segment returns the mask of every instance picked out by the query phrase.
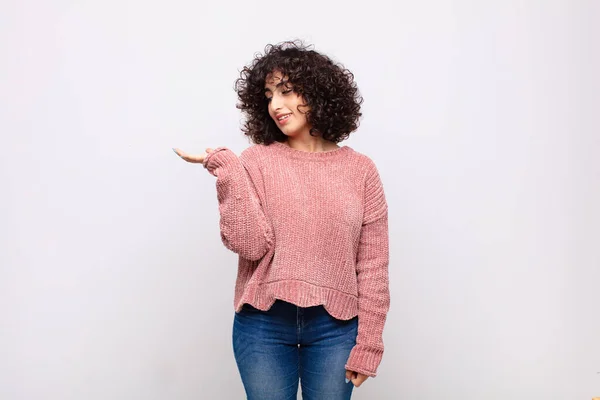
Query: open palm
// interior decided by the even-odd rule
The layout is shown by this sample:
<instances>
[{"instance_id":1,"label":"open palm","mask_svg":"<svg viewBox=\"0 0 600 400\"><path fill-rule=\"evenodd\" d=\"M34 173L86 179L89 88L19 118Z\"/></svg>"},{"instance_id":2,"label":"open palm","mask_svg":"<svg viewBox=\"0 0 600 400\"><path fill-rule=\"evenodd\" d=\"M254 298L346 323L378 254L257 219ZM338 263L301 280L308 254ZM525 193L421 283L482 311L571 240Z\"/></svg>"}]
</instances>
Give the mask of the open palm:
<instances>
[{"instance_id":1,"label":"open palm","mask_svg":"<svg viewBox=\"0 0 600 400\"><path fill-rule=\"evenodd\" d=\"M186 161L192 163L203 163L206 157L209 153L213 151L213 149L211 148L206 148L205 153L203 154L190 154L176 148L173 148L173 151L179 156Z\"/></svg>"}]
</instances>

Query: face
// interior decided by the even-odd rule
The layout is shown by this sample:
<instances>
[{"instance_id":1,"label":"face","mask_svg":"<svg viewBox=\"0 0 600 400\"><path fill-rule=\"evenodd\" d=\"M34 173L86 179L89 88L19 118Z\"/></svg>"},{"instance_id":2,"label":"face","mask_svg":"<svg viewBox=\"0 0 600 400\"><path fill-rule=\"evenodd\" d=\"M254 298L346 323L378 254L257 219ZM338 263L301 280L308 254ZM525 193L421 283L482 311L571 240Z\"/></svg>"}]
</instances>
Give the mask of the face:
<instances>
[{"instance_id":1,"label":"face","mask_svg":"<svg viewBox=\"0 0 600 400\"><path fill-rule=\"evenodd\" d=\"M304 134L308 135L310 127L307 121L306 115L302 113L308 110L308 106L298 107L305 104L303 97L292 90L292 85L287 81L287 77L283 76L279 71L276 71L266 77L265 84L265 96L268 103L268 108L269 114L281 131L287 136L296 136Z\"/></svg>"}]
</instances>

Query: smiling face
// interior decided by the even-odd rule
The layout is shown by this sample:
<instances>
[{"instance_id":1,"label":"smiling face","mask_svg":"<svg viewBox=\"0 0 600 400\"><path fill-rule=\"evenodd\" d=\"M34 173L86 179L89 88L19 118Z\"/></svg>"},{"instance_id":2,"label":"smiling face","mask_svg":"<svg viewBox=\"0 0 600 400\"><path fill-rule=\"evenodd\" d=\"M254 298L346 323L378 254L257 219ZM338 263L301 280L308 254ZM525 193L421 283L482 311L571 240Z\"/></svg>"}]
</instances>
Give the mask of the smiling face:
<instances>
[{"instance_id":1,"label":"smiling face","mask_svg":"<svg viewBox=\"0 0 600 400\"><path fill-rule=\"evenodd\" d=\"M297 137L304 134L308 135L310 128L305 114L307 107L302 96L297 93L293 90L293 85L287 81L287 77L284 77L279 71L275 71L268 75L265 80L265 96L268 103L268 110L269 114L281 131L287 136L293 136ZM299 111L298 106L303 106Z\"/></svg>"}]
</instances>

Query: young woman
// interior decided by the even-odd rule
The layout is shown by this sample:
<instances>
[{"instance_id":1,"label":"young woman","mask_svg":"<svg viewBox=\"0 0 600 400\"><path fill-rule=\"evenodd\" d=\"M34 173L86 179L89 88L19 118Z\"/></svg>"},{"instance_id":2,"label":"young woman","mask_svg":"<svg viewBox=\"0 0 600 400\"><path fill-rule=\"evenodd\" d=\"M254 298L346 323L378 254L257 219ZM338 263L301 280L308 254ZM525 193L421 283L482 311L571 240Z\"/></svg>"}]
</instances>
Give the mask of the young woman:
<instances>
[{"instance_id":1,"label":"young woman","mask_svg":"<svg viewBox=\"0 0 600 400\"><path fill-rule=\"evenodd\" d=\"M354 387L375 376L383 354L382 333L390 303L388 271L389 255L388 208L378 170L371 159L347 146L338 146L359 124L361 98L351 72L325 56L295 41L269 46L242 70L235 86L240 100L237 106L247 115L243 131L254 144L237 156L226 147L207 148L205 154L193 155L174 149L187 162L200 163L215 177L220 216L220 233L224 245L239 255L238 270L234 299L233 348L236 361L248 399L272 400L295 399L300 381L303 399L350 399Z\"/></svg>"}]
</instances>

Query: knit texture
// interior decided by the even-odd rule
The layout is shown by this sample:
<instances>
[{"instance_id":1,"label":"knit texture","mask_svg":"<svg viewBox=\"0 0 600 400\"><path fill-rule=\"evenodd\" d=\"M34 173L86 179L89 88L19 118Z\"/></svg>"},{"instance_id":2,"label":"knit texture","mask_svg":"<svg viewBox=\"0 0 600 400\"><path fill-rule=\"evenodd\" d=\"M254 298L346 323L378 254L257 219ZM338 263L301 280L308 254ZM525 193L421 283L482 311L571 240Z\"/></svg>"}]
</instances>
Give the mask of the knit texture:
<instances>
[{"instance_id":1,"label":"knit texture","mask_svg":"<svg viewBox=\"0 0 600 400\"><path fill-rule=\"evenodd\" d=\"M254 145L244 150L239 157L226 147L219 147L207 155L203 165L216 179L217 198L219 207L221 240L226 247L239 255L237 280L235 285L234 308L238 313L245 302L265 312L278 298L301 307L323 305L329 314L344 321L358 316L357 341L346 363L346 368L372 377L376 375L384 350L382 334L390 303L388 274L389 254L388 209L383 187L377 168L371 159L347 146L324 152L310 152L294 149L283 143L275 142L270 145Z\"/></svg>"}]
</instances>

